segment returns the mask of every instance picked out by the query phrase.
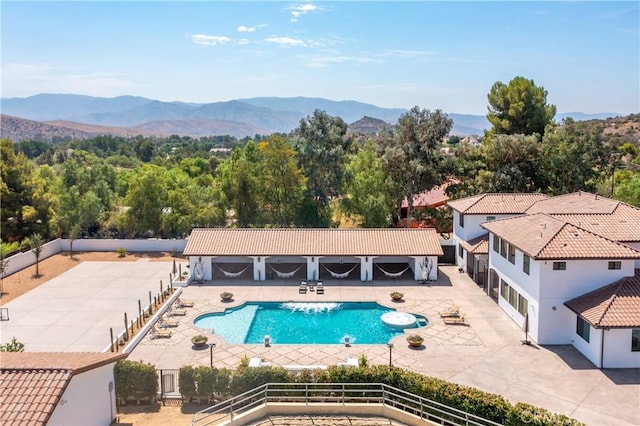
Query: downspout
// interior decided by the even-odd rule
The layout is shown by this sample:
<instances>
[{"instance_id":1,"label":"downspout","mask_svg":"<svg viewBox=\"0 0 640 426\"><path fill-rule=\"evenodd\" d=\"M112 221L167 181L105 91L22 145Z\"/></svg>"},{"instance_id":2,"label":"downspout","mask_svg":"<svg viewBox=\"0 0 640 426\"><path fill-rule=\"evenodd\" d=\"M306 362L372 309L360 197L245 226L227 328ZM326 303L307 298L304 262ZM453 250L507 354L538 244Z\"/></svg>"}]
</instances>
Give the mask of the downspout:
<instances>
[{"instance_id":1,"label":"downspout","mask_svg":"<svg viewBox=\"0 0 640 426\"><path fill-rule=\"evenodd\" d=\"M603 369L604 359L603 361L604 351L604 344L605 328L602 328L601 340L600 357L600 368Z\"/></svg>"}]
</instances>

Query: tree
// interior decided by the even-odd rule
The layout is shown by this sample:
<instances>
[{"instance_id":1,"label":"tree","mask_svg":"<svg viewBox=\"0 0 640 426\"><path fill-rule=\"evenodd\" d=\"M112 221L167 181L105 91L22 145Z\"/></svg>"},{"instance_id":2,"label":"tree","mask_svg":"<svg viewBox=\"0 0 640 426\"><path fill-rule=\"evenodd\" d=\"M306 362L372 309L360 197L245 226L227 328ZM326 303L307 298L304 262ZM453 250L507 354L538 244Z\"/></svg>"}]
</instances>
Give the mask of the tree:
<instances>
[{"instance_id":1,"label":"tree","mask_svg":"<svg viewBox=\"0 0 640 426\"><path fill-rule=\"evenodd\" d=\"M393 209L393 201L391 194L390 185L372 141L367 141L364 147L351 157L345 168L345 195L341 200L342 209L351 217L356 216L362 219L361 226L367 228L390 226Z\"/></svg>"},{"instance_id":2,"label":"tree","mask_svg":"<svg viewBox=\"0 0 640 426\"><path fill-rule=\"evenodd\" d=\"M521 134L530 135L536 133L541 136L544 134L546 126L551 123L556 113L556 106L547 104L547 91L542 87L536 87L534 81L518 76L513 79L506 85L499 81L493 84L488 95L488 120L493 126L490 133L497 134Z\"/></svg>"},{"instance_id":3,"label":"tree","mask_svg":"<svg viewBox=\"0 0 640 426\"><path fill-rule=\"evenodd\" d=\"M414 195L425 190L430 190L435 186L441 184L444 178L441 169L442 155L439 150L439 146L452 127L452 120L440 110L430 111L415 106L409 111L401 116L391 132L382 136L379 145L383 168L393 183L393 192L396 208L399 214L403 200L406 196L409 204L408 209L407 226L410 226Z\"/></svg>"},{"instance_id":4,"label":"tree","mask_svg":"<svg viewBox=\"0 0 640 426\"><path fill-rule=\"evenodd\" d=\"M620 183L618 183L614 190L614 198L635 206L640 208L640 171L635 173L629 174L627 178L623 179Z\"/></svg>"},{"instance_id":5,"label":"tree","mask_svg":"<svg viewBox=\"0 0 640 426\"><path fill-rule=\"evenodd\" d=\"M526 136L522 134L509 135L499 134L485 139L483 146L486 156L487 169L493 173L491 192L532 192L540 188L539 166L540 160L540 149L537 135Z\"/></svg>"},{"instance_id":6,"label":"tree","mask_svg":"<svg viewBox=\"0 0 640 426\"><path fill-rule=\"evenodd\" d=\"M11 341L11 342L1 345L0 346L0 352L24 352L24 349L25 345L17 340L14 336Z\"/></svg>"},{"instance_id":7,"label":"tree","mask_svg":"<svg viewBox=\"0 0 640 426\"><path fill-rule=\"evenodd\" d=\"M70 247L69 253L70 251L70 258L73 259L73 244L74 240L75 240L81 236L81 224L77 223L73 225L69 231L69 237L68 235Z\"/></svg>"},{"instance_id":8,"label":"tree","mask_svg":"<svg viewBox=\"0 0 640 426\"><path fill-rule=\"evenodd\" d=\"M31 250L35 257L36 263L36 270L35 277L40 277L39 270L39 259L42 252L44 241L41 235L37 233L33 233L27 240L27 245Z\"/></svg>"},{"instance_id":9,"label":"tree","mask_svg":"<svg viewBox=\"0 0 640 426\"><path fill-rule=\"evenodd\" d=\"M130 231L137 235L144 235L151 236L159 233L162 225L162 214L167 202L167 192L166 183L164 177L164 169L157 166L146 165L136 171L129 182L129 187L125 198L125 202L128 207L127 213L128 227Z\"/></svg>"},{"instance_id":10,"label":"tree","mask_svg":"<svg viewBox=\"0 0 640 426\"><path fill-rule=\"evenodd\" d=\"M331 199L340 195L345 161L351 150L353 139L347 135L347 125L340 117L332 117L323 111L315 110L313 114L301 120L298 128L294 130L292 140L293 146L298 151L299 165L307 179L307 189L309 197L313 200L316 206L317 225L329 216L321 210L328 208Z\"/></svg>"}]
</instances>

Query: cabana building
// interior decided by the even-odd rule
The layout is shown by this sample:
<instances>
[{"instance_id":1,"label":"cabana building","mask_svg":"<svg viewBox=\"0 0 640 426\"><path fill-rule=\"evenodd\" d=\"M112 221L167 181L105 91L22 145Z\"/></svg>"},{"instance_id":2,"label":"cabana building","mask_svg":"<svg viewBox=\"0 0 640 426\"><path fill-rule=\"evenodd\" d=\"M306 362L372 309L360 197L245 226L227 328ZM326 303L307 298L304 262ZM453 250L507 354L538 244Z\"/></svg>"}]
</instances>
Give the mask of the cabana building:
<instances>
[{"instance_id":1,"label":"cabana building","mask_svg":"<svg viewBox=\"0 0 640 426\"><path fill-rule=\"evenodd\" d=\"M250 228L196 228L190 235L183 253L189 260L192 278L197 281L210 281L235 279L260 281L279 280L333 280L346 279L366 282L384 280L410 280L425 281L437 279L438 257L444 255L435 229L370 229Z\"/></svg>"}]
</instances>

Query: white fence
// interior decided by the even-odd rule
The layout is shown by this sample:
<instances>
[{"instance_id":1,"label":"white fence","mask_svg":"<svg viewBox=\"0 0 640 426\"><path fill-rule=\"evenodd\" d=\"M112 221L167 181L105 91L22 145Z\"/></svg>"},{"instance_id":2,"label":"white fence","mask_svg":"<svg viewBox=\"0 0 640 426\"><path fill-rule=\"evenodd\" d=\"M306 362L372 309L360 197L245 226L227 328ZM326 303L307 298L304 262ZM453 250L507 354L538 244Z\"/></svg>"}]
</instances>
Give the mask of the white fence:
<instances>
[{"instance_id":1,"label":"white fence","mask_svg":"<svg viewBox=\"0 0 640 426\"><path fill-rule=\"evenodd\" d=\"M143 240L135 239L79 239L73 241L73 251L96 252L114 252L118 249L123 248L128 252L167 252L182 253L186 245L186 239L147 239ZM35 256L30 250L25 252L17 254L7 258L8 261L5 272L5 276L16 272L32 265L35 263ZM57 239L43 245L40 257L40 261L61 252L69 251L70 247L70 240L66 239Z\"/></svg>"}]
</instances>

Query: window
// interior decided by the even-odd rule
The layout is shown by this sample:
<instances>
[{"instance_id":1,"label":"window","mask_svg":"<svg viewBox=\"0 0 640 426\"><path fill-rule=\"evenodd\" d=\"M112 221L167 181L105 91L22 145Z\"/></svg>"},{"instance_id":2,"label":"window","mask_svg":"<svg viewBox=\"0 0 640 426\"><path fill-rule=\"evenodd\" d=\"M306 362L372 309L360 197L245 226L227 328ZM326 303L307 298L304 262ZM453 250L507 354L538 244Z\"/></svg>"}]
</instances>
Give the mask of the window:
<instances>
[{"instance_id":1,"label":"window","mask_svg":"<svg viewBox=\"0 0 640 426\"><path fill-rule=\"evenodd\" d=\"M526 298L519 294L518 295L518 312L523 316L527 313L528 309L528 302Z\"/></svg>"},{"instance_id":2,"label":"window","mask_svg":"<svg viewBox=\"0 0 640 426\"><path fill-rule=\"evenodd\" d=\"M513 287L509 287L509 289L508 302L515 308L517 307L518 297L519 294L518 293Z\"/></svg>"},{"instance_id":3,"label":"window","mask_svg":"<svg viewBox=\"0 0 640 426\"><path fill-rule=\"evenodd\" d=\"M528 276L530 272L530 258L528 255L524 254L523 259L523 272L525 272Z\"/></svg>"},{"instance_id":4,"label":"window","mask_svg":"<svg viewBox=\"0 0 640 426\"><path fill-rule=\"evenodd\" d=\"M516 250L514 245L510 244L508 246L508 259L510 263L515 264L515 260Z\"/></svg>"},{"instance_id":5,"label":"window","mask_svg":"<svg viewBox=\"0 0 640 426\"><path fill-rule=\"evenodd\" d=\"M464 228L464 214L460 213L459 218L459 226L462 228Z\"/></svg>"},{"instance_id":6,"label":"window","mask_svg":"<svg viewBox=\"0 0 640 426\"><path fill-rule=\"evenodd\" d=\"M581 337L587 342L589 342L590 334L590 326L588 322L587 322L582 318L578 316L577 318L577 322L576 333Z\"/></svg>"},{"instance_id":7,"label":"window","mask_svg":"<svg viewBox=\"0 0 640 426\"><path fill-rule=\"evenodd\" d=\"M500 252L501 256L506 258L507 248L507 242L503 239L501 239L500 243Z\"/></svg>"},{"instance_id":8,"label":"window","mask_svg":"<svg viewBox=\"0 0 640 426\"><path fill-rule=\"evenodd\" d=\"M506 300L508 299L509 288L510 288L508 284L503 280L501 278L500 284L501 282L501 297Z\"/></svg>"},{"instance_id":9,"label":"window","mask_svg":"<svg viewBox=\"0 0 640 426\"><path fill-rule=\"evenodd\" d=\"M620 270L621 268L621 261L609 261L608 264L608 269L611 270Z\"/></svg>"},{"instance_id":10,"label":"window","mask_svg":"<svg viewBox=\"0 0 640 426\"><path fill-rule=\"evenodd\" d=\"M464 249L462 245L460 245L458 246L459 256L460 258L464 258Z\"/></svg>"},{"instance_id":11,"label":"window","mask_svg":"<svg viewBox=\"0 0 640 426\"><path fill-rule=\"evenodd\" d=\"M640 328L634 328L636 329L632 329L632 340L631 351L640 351Z\"/></svg>"},{"instance_id":12,"label":"window","mask_svg":"<svg viewBox=\"0 0 640 426\"><path fill-rule=\"evenodd\" d=\"M562 270L562 271L566 270L566 262L553 262L553 270Z\"/></svg>"},{"instance_id":13,"label":"window","mask_svg":"<svg viewBox=\"0 0 640 426\"><path fill-rule=\"evenodd\" d=\"M500 242L500 238L495 234L493 236L493 250L497 253L499 253Z\"/></svg>"},{"instance_id":14,"label":"window","mask_svg":"<svg viewBox=\"0 0 640 426\"><path fill-rule=\"evenodd\" d=\"M496 219L496 217L494 216L487 216L486 219L487 222L495 221Z\"/></svg>"}]
</instances>

